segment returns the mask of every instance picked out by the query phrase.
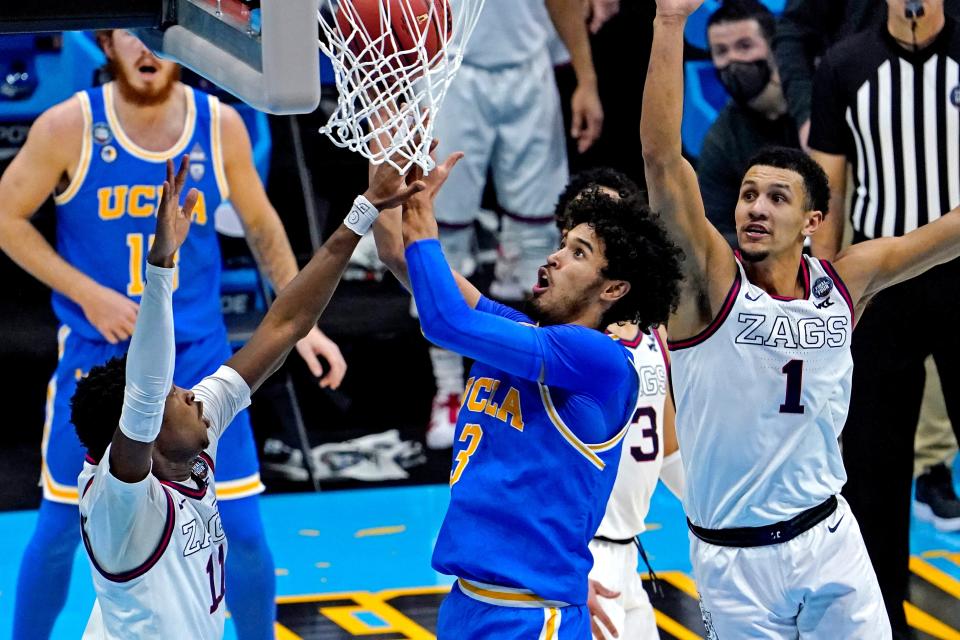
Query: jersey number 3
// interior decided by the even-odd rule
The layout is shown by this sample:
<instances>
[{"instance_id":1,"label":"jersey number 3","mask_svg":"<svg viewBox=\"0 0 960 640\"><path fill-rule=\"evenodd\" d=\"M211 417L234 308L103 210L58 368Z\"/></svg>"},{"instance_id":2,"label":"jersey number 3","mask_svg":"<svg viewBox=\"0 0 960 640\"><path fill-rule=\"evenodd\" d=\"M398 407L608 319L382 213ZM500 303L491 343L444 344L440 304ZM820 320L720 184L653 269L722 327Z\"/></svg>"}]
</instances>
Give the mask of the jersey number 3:
<instances>
[{"instance_id":1,"label":"jersey number 3","mask_svg":"<svg viewBox=\"0 0 960 640\"><path fill-rule=\"evenodd\" d=\"M649 449L643 446L634 446L629 449L632 456L636 461L641 462L651 461L656 459L659 452L659 439L656 426L657 424L657 415L654 407L638 407L631 423L631 428L640 428L640 423L643 418L647 418L648 424L642 428L641 435L650 441Z\"/></svg>"}]
</instances>

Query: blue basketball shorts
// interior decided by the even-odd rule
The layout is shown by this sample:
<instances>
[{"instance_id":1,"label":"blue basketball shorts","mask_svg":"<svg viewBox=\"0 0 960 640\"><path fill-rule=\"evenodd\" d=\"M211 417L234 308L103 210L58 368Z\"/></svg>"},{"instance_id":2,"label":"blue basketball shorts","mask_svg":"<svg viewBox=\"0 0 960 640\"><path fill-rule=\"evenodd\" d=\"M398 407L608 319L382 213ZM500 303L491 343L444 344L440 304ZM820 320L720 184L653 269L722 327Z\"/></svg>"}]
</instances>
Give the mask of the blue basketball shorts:
<instances>
[{"instance_id":1,"label":"blue basketball shorts","mask_svg":"<svg viewBox=\"0 0 960 640\"><path fill-rule=\"evenodd\" d=\"M591 636L590 617L586 606L547 607L543 606L504 606L482 601L465 594L458 584L454 584L449 595L444 600L439 611L437 633L438 640L486 640L494 637L500 640L555 640L559 638L574 640L589 640Z\"/></svg>"},{"instance_id":2,"label":"blue basketball shorts","mask_svg":"<svg viewBox=\"0 0 960 640\"><path fill-rule=\"evenodd\" d=\"M86 451L80 442L70 421L70 401L76 388L77 381L91 369L125 353L129 347L129 342L114 345L104 341L92 341L71 332L64 324L58 331L58 365L48 385L42 447L41 483L45 499L66 504L78 504L77 478L81 470ZM217 498L221 500L237 499L261 493L264 488L260 480L256 450L248 413L245 409L234 420L221 438L218 448L216 483ZM232 355L225 332L219 331L201 340L177 345L174 381L178 386L189 388L214 371Z\"/></svg>"}]
</instances>

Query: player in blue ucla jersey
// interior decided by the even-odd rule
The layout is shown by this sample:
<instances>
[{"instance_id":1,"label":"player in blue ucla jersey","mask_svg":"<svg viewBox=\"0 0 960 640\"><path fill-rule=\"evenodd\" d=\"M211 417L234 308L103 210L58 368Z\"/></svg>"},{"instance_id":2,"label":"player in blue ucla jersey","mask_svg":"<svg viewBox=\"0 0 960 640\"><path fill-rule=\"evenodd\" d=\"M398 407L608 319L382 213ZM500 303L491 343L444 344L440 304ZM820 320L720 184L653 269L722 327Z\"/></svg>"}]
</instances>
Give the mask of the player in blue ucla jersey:
<instances>
[{"instance_id":1,"label":"player in blue ucla jersey","mask_svg":"<svg viewBox=\"0 0 960 640\"><path fill-rule=\"evenodd\" d=\"M404 264L396 246L396 219L381 215L378 241L386 263L412 287L425 336L433 343L475 359L458 419L451 477L451 501L434 550L433 567L458 579L439 612L439 638L587 638L590 634L586 581L592 560L588 545L600 522L616 475L621 439L635 407L638 390L637 375L627 350L600 330L609 323L630 320L647 325L664 319L674 303L680 271L678 253L653 218L643 213L635 201L610 198L593 189L569 207L570 226L557 251L548 257L533 288L533 318L483 297L468 281L451 271L438 244L432 199L459 156L455 154L426 178L428 189L409 200L403 211Z\"/></svg>"},{"instance_id":2,"label":"player in blue ucla jersey","mask_svg":"<svg viewBox=\"0 0 960 640\"><path fill-rule=\"evenodd\" d=\"M42 482L44 495L36 528L23 559L17 593L14 638L47 638L66 597L74 552L80 539L77 514L77 479L85 455L69 421L69 401L79 376L127 349L144 285L145 261L152 237L163 161L184 153L190 157L188 186L200 190L191 235L181 250L173 302L176 318L176 383L188 388L216 369L230 354L219 304L220 256L214 225L215 210L228 197L243 221L252 251L275 286L280 289L297 274L297 266L279 218L268 201L252 163L250 142L238 113L214 98L179 83L177 65L157 58L137 39L124 30L99 34L116 81L79 94L43 113L33 126L29 138L0 181L0 246L12 259L54 290L53 306L60 323L59 363L49 386L43 445ZM273 638L275 578L260 519L257 495L262 491L248 416L240 413L222 443L217 492L223 521L232 543L226 598L241 638ZM336 346L316 330L298 344L298 350L316 374L321 373L316 352L335 365L321 384L338 385L344 364ZM51 247L29 222L34 211L53 192L57 207L57 248Z\"/></svg>"}]
</instances>

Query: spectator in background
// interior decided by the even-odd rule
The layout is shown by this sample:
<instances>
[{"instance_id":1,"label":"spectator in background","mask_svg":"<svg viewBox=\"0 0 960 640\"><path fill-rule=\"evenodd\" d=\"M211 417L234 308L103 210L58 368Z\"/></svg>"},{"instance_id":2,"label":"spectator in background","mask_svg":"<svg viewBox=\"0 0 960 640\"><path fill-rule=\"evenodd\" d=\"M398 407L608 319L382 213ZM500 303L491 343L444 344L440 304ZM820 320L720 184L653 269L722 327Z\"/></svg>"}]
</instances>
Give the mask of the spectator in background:
<instances>
[{"instance_id":1,"label":"spectator in background","mask_svg":"<svg viewBox=\"0 0 960 640\"><path fill-rule=\"evenodd\" d=\"M885 26L856 34L831 48L817 68L811 105L810 148L830 179L833 212L812 242L815 256L831 260L841 247L847 168L851 165L854 182L851 216L855 242L876 238L900 236L937 219L960 202L956 167L960 166L960 141L949 125L960 107L957 67L960 62L960 23L945 16L943 0L923 0L924 16L908 18L904 0L888 0L889 11ZM910 637L902 604L907 597L911 484L915 434L924 386L924 360L932 354L941 377L947 409L955 431L960 425L960 338L955 330L960 323L960 262L955 260L878 294L854 334L852 350L855 363L850 411L843 435L843 456L849 479L843 491L857 517L881 587L896 637ZM918 502L940 529L960 529L960 505L944 465L918 480ZM910 330L921 319L922 333Z\"/></svg>"},{"instance_id":2,"label":"spectator in background","mask_svg":"<svg viewBox=\"0 0 960 640\"><path fill-rule=\"evenodd\" d=\"M742 179L751 158L765 145L799 147L796 124L789 114L772 48L776 24L773 14L758 0L726 0L708 19L707 36L712 61L725 88L732 98L707 132L697 166L697 173L703 197L707 217L733 247L737 246L736 228L733 214L738 200Z\"/></svg>"},{"instance_id":3,"label":"spectator in background","mask_svg":"<svg viewBox=\"0 0 960 640\"><path fill-rule=\"evenodd\" d=\"M801 144L807 150L810 126L810 104L816 63L831 45L868 27L880 27L886 19L887 3L880 0L789 0L781 17L774 42L775 53L791 115L798 124ZM960 19L960 0L943 0L947 15Z\"/></svg>"}]
</instances>

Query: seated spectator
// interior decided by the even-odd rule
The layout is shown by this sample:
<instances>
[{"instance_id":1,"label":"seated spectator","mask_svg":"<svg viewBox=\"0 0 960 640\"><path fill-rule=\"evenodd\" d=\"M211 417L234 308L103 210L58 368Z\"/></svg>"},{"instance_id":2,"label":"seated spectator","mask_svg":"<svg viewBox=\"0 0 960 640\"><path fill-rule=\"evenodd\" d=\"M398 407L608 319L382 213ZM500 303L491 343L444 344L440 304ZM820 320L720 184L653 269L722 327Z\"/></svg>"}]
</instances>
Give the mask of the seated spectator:
<instances>
[{"instance_id":1,"label":"seated spectator","mask_svg":"<svg viewBox=\"0 0 960 640\"><path fill-rule=\"evenodd\" d=\"M797 126L789 115L772 49L772 43L776 24L773 14L757 0L726 0L708 19L707 37L713 63L724 86L732 99L721 112L705 137L698 164L698 177L708 218L734 248L737 242L734 215L742 178L747 168L749 159L761 148L770 145L799 147Z\"/></svg>"}]
</instances>

